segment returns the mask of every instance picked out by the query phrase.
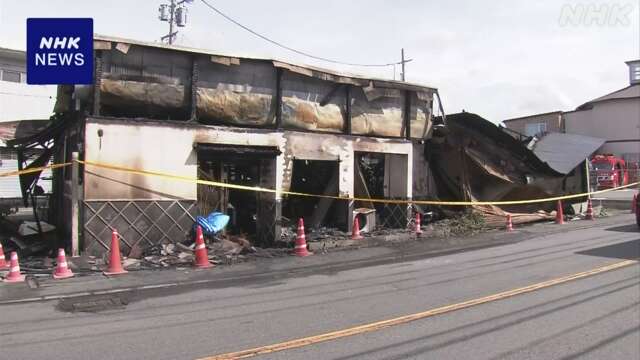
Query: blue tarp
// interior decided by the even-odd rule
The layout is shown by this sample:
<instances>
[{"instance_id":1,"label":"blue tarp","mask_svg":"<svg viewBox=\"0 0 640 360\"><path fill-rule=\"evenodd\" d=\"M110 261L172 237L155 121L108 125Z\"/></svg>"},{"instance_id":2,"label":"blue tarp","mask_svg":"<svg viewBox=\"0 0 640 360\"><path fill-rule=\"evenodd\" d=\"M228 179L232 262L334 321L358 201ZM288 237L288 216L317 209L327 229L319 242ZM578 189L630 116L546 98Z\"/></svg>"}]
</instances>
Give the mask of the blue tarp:
<instances>
[{"instance_id":1,"label":"blue tarp","mask_svg":"<svg viewBox=\"0 0 640 360\"><path fill-rule=\"evenodd\" d=\"M228 223L230 219L229 216L219 212L213 212L206 217L200 216L196 216L196 225L200 225L204 235L214 235L218 232L222 230Z\"/></svg>"}]
</instances>

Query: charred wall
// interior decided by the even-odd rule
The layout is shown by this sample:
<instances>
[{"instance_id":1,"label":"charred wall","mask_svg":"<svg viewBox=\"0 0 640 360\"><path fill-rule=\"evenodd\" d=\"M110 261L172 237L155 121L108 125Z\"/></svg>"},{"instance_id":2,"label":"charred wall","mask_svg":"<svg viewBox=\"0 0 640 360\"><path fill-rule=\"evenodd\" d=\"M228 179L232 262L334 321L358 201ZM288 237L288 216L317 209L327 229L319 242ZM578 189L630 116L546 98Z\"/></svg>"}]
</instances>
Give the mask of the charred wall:
<instances>
[{"instance_id":1,"label":"charred wall","mask_svg":"<svg viewBox=\"0 0 640 360\"><path fill-rule=\"evenodd\" d=\"M406 199L412 197L413 175L413 143L402 139L387 139L311 133L189 124L181 122L137 119L133 120L94 117L86 119L84 138L84 156L87 161L164 173L192 179L198 178L198 153L193 145L200 144L225 145L240 148L273 148L278 150L278 154L261 162L259 186L284 191L291 190L292 172L295 161L330 161L337 165L337 194L346 197L354 197L354 156L355 152L380 153L390 164L384 176L390 186L384 195ZM197 214L198 185L194 182L109 169L88 165L83 172L85 215L84 224L86 247L95 253L106 248L102 238L108 236L111 226L124 227L120 232L128 234L131 244L141 241L148 242L168 241L169 237L179 239L185 238L177 235L187 221ZM284 194L277 192L257 194L257 217L256 232L269 242L279 239L281 208ZM344 202L338 205L320 204L335 209L349 218L333 222L348 226L352 223L351 212L354 203ZM395 214L395 223L401 224L406 209L401 209L401 215ZM158 229L165 223L174 224L162 232ZM155 218L164 218L163 224L155 223ZM136 217L128 221L124 220L128 215Z\"/></svg>"},{"instance_id":2,"label":"charred wall","mask_svg":"<svg viewBox=\"0 0 640 360\"><path fill-rule=\"evenodd\" d=\"M160 46L145 46L137 44L96 39L96 82L92 92L78 86L77 98L82 100L83 107L95 115L166 120L196 120L203 124L307 131L368 136L422 139L430 136L434 89L398 82L349 77L330 73L319 69L302 67L271 60L221 56Z\"/></svg>"}]
</instances>

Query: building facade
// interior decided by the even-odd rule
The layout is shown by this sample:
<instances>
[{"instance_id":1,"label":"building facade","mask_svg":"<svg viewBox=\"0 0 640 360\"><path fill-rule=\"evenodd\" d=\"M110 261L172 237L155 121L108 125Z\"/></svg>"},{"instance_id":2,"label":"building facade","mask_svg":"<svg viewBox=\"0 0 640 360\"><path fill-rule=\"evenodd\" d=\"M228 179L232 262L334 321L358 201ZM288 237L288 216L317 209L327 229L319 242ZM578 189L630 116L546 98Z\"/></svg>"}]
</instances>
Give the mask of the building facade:
<instances>
[{"instance_id":1,"label":"building facade","mask_svg":"<svg viewBox=\"0 0 640 360\"><path fill-rule=\"evenodd\" d=\"M555 111L547 113L533 115L505 120L504 123L507 127L509 129L528 136L533 136L546 133L555 132L564 132L562 117L563 111Z\"/></svg>"},{"instance_id":2,"label":"building facade","mask_svg":"<svg viewBox=\"0 0 640 360\"><path fill-rule=\"evenodd\" d=\"M229 233L244 234L257 244L270 244L281 239L283 229L303 218L308 228L336 228L351 232L354 217L362 208L375 211L377 225L390 228L406 228L413 217L408 204L383 204L334 198L388 198L406 200L427 197L430 190L423 142L433 131L433 109L438 90L423 85L361 77L269 59L241 58L192 49L100 36L95 36L95 80L93 86L60 86L57 117L41 136L57 140L51 153L55 163L69 162L76 151L84 162L80 176L82 198L81 219L82 249L93 255L108 250L111 229L119 229L125 252L134 247L186 240L195 217L219 210L230 215ZM70 231L71 168L54 170L54 188L58 207L63 209L55 223ZM210 185L219 183L239 185L242 189ZM290 193L318 194L325 197L296 196ZM162 176L138 172L134 169L172 175ZM21 148L30 145L25 142L15 145Z\"/></svg>"}]
</instances>

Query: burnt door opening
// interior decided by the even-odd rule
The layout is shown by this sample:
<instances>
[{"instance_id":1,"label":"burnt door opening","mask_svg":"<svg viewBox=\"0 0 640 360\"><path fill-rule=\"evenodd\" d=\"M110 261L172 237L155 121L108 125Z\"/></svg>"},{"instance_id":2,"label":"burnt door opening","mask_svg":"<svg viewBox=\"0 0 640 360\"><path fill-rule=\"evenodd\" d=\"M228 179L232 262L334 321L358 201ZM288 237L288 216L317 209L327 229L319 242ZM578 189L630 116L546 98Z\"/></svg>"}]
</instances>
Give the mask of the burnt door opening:
<instances>
[{"instance_id":1,"label":"burnt door opening","mask_svg":"<svg viewBox=\"0 0 640 360\"><path fill-rule=\"evenodd\" d=\"M407 156L402 154L355 152L354 194L358 198L386 199L407 200L407 183L408 169ZM399 228L406 227L408 219L407 205L400 203L390 203L359 201L355 201L354 208L375 209L378 225L388 228Z\"/></svg>"},{"instance_id":2,"label":"burnt door opening","mask_svg":"<svg viewBox=\"0 0 640 360\"><path fill-rule=\"evenodd\" d=\"M242 234L255 243L264 244L272 242L275 236L273 228L275 222L274 199L274 194L265 194L253 191L219 187L203 184L198 184L197 198L200 215L205 216L214 211L222 212L230 216L230 220L224 232L228 234ZM209 146L198 144L198 179L252 187L258 187L275 188L275 179L274 172L276 151L270 148L257 150L250 147L227 147L216 145Z\"/></svg>"},{"instance_id":3,"label":"burnt door opening","mask_svg":"<svg viewBox=\"0 0 640 360\"><path fill-rule=\"evenodd\" d=\"M334 199L314 197L294 196L287 196L283 206L283 215L294 222L299 218L304 218L306 228L330 227L335 228L344 228L347 223L347 215L340 201ZM311 194L338 196L338 177L339 161L305 160L295 159L293 163L293 167L290 191Z\"/></svg>"}]
</instances>

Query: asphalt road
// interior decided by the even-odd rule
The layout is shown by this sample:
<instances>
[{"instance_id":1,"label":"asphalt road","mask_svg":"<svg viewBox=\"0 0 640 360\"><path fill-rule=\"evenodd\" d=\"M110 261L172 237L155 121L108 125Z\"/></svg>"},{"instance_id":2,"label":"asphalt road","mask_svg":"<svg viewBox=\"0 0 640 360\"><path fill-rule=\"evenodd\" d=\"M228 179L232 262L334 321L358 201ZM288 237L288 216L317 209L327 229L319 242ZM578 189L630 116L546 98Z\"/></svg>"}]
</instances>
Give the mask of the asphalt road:
<instances>
[{"instance_id":1,"label":"asphalt road","mask_svg":"<svg viewBox=\"0 0 640 360\"><path fill-rule=\"evenodd\" d=\"M242 283L237 286L191 289L186 292L165 291L125 294L114 296L0 306L0 358L15 359L194 359L307 337L454 304L635 258L640 255L640 235L630 215L624 215L622 223L543 236L513 244L438 257L301 276L293 274L257 283ZM258 356L264 359L640 359L640 265L629 266L519 295L374 331Z\"/></svg>"}]
</instances>

